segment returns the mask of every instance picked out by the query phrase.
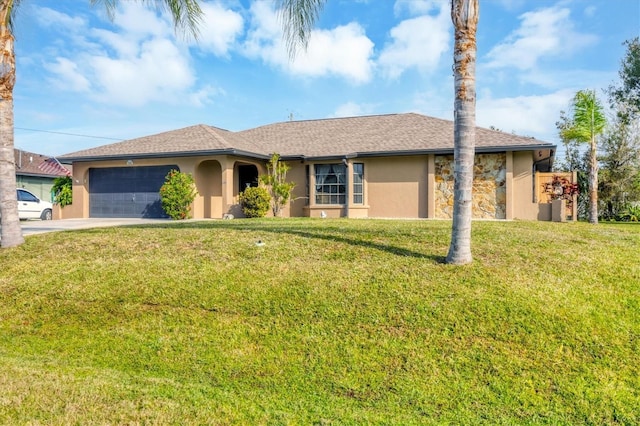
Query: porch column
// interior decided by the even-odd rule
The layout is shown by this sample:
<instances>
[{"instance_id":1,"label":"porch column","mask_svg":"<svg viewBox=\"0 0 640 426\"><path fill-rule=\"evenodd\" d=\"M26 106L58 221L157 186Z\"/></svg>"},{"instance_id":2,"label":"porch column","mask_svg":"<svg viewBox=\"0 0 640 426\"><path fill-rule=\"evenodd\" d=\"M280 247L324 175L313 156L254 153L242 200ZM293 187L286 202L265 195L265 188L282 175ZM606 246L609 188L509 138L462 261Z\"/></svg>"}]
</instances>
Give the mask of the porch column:
<instances>
[{"instance_id":1,"label":"porch column","mask_svg":"<svg viewBox=\"0 0 640 426\"><path fill-rule=\"evenodd\" d=\"M223 214L230 213L236 203L234 197L234 161L226 157L220 160L222 172L222 208Z\"/></svg>"},{"instance_id":2,"label":"porch column","mask_svg":"<svg viewBox=\"0 0 640 426\"><path fill-rule=\"evenodd\" d=\"M505 220L513 220L513 211L514 209L513 202L513 153L512 151L506 151L506 168L505 191Z\"/></svg>"},{"instance_id":3,"label":"porch column","mask_svg":"<svg viewBox=\"0 0 640 426\"><path fill-rule=\"evenodd\" d=\"M435 218L435 190L436 192L435 183L435 155L430 153L427 157L427 218Z\"/></svg>"}]
</instances>

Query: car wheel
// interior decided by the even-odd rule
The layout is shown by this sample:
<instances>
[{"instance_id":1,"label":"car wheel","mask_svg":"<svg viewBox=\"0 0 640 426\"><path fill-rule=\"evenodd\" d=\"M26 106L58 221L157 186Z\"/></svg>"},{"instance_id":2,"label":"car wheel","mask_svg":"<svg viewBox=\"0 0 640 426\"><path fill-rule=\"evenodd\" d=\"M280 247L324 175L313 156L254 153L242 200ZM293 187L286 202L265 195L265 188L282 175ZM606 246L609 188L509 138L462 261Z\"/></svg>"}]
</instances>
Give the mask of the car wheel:
<instances>
[{"instance_id":1,"label":"car wheel","mask_svg":"<svg viewBox=\"0 0 640 426\"><path fill-rule=\"evenodd\" d=\"M47 209L43 211L41 215L41 220L52 220L52 211L51 209Z\"/></svg>"}]
</instances>

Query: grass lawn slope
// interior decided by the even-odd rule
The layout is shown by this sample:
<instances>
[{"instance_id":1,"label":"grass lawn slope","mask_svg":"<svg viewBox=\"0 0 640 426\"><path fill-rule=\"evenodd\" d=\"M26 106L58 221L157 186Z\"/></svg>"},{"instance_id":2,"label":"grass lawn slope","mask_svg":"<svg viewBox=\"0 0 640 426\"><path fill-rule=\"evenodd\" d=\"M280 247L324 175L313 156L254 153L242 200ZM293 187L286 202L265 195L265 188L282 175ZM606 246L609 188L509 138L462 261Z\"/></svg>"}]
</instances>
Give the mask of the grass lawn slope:
<instances>
[{"instance_id":1,"label":"grass lawn slope","mask_svg":"<svg viewBox=\"0 0 640 426\"><path fill-rule=\"evenodd\" d=\"M175 223L45 234L28 237L24 246L0 251L0 424L211 424L215 425L306 424L346 425L375 424L559 424L640 425L640 225L627 224L568 224L525 222L474 222L473 234L474 264L456 268L442 263L450 237L450 221L267 219Z\"/></svg>"}]
</instances>

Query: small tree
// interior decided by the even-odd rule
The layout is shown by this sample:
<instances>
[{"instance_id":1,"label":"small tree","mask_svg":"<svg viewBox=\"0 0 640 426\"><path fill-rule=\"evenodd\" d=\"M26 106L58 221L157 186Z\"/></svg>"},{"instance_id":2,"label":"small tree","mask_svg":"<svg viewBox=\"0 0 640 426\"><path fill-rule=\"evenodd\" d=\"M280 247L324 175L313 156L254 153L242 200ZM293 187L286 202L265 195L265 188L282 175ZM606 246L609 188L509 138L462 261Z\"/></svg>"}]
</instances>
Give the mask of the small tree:
<instances>
[{"instance_id":1,"label":"small tree","mask_svg":"<svg viewBox=\"0 0 640 426\"><path fill-rule=\"evenodd\" d=\"M286 182L286 175L290 168L287 164L281 161L279 154L274 153L267 165L267 174L260 177L260 182L266 185L271 199L271 205L274 217L280 216L282 210L290 200L292 191L295 186L295 184L291 182Z\"/></svg>"},{"instance_id":2,"label":"small tree","mask_svg":"<svg viewBox=\"0 0 640 426\"><path fill-rule=\"evenodd\" d=\"M171 170L167 175L164 183L160 189L160 197L163 210L174 220L189 219L190 215L191 206L197 194L193 177L189 174L181 172L177 170Z\"/></svg>"},{"instance_id":3,"label":"small tree","mask_svg":"<svg viewBox=\"0 0 640 426\"><path fill-rule=\"evenodd\" d=\"M271 197L269 193L265 187L260 186L258 187L247 187L240 195L240 202L242 206L243 212L247 218L257 218L265 216L270 207Z\"/></svg>"},{"instance_id":4,"label":"small tree","mask_svg":"<svg viewBox=\"0 0 640 426\"><path fill-rule=\"evenodd\" d=\"M54 194L54 202L62 207L72 204L72 179L68 175L63 177L59 177L54 179L52 190Z\"/></svg>"},{"instance_id":5,"label":"small tree","mask_svg":"<svg viewBox=\"0 0 640 426\"><path fill-rule=\"evenodd\" d=\"M606 125L606 119L604 115L603 108L594 91L583 90L576 93L572 103L573 115L569 124L566 128L561 129L561 136L563 140L572 140L583 143L589 143L589 222L593 224L598 224L598 172L597 149L597 137L603 132Z\"/></svg>"},{"instance_id":6,"label":"small tree","mask_svg":"<svg viewBox=\"0 0 640 426\"><path fill-rule=\"evenodd\" d=\"M564 131L573 125L570 117L562 110L560 114L560 120L555 124L559 131L559 135L565 148L565 156L564 161L554 163L554 171L577 172L578 193L577 202L577 207L578 219L583 220L588 220L590 203L589 202L589 150L582 149L583 144L574 140L564 138Z\"/></svg>"}]
</instances>

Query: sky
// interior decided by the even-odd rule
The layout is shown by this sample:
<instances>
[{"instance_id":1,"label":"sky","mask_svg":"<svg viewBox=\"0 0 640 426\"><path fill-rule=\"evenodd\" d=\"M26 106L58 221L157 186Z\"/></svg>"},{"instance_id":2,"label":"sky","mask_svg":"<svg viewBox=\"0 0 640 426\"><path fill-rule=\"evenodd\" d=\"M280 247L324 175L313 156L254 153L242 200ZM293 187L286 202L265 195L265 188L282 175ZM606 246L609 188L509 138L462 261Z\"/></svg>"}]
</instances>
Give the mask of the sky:
<instances>
[{"instance_id":1,"label":"sky","mask_svg":"<svg viewBox=\"0 0 640 426\"><path fill-rule=\"evenodd\" d=\"M197 40L176 32L169 17L162 11L131 0L122 0L111 21L101 4L91 7L88 0L23 0L15 18L17 80L14 92L15 146L20 149L51 156L199 124L237 131L277 122L351 116L414 112L446 119L453 119L452 30L449 0L328 0L307 47L291 61L282 38L282 24L271 0L225 0L201 2L204 15ZM476 78L477 100L477 125L560 144L555 125L562 110L568 110L576 90L593 89L606 105L605 88L618 81L618 73L625 50L624 41L640 35L640 0L480 0Z\"/></svg>"}]
</instances>

